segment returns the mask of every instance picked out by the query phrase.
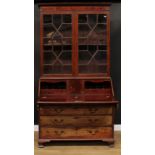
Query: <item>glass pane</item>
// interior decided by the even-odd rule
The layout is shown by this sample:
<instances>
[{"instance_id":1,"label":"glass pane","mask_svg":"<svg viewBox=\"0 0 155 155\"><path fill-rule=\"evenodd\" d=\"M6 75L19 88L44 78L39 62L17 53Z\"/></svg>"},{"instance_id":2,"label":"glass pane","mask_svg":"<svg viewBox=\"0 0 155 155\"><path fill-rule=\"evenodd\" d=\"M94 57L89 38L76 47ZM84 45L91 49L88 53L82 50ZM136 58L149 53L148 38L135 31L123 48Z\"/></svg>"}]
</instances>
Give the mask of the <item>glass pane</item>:
<instances>
[{"instance_id":1,"label":"glass pane","mask_svg":"<svg viewBox=\"0 0 155 155\"><path fill-rule=\"evenodd\" d=\"M79 16L79 23L87 23L87 21L88 15L84 14L80 15Z\"/></svg>"},{"instance_id":2,"label":"glass pane","mask_svg":"<svg viewBox=\"0 0 155 155\"><path fill-rule=\"evenodd\" d=\"M62 15L56 14L58 15L44 15L43 22L44 20L43 27L43 37L44 35L43 41L44 45L43 46L44 52L43 56L44 64L44 74L62 74L64 73L71 74L72 70L71 64L72 60L72 22L71 15Z\"/></svg>"},{"instance_id":3,"label":"glass pane","mask_svg":"<svg viewBox=\"0 0 155 155\"><path fill-rule=\"evenodd\" d=\"M60 28L59 27L62 23L62 15L53 15L53 23L56 28Z\"/></svg>"},{"instance_id":4,"label":"glass pane","mask_svg":"<svg viewBox=\"0 0 155 155\"><path fill-rule=\"evenodd\" d=\"M101 14L99 15L98 16L98 23L106 23L106 15Z\"/></svg>"},{"instance_id":5,"label":"glass pane","mask_svg":"<svg viewBox=\"0 0 155 155\"><path fill-rule=\"evenodd\" d=\"M48 53L44 53L44 64L47 65L45 64L49 65L47 64L53 64L56 58L56 54L55 56L52 52L46 52Z\"/></svg>"},{"instance_id":6,"label":"glass pane","mask_svg":"<svg viewBox=\"0 0 155 155\"><path fill-rule=\"evenodd\" d=\"M52 21L52 16L50 15L45 15L43 19L44 23L51 23Z\"/></svg>"},{"instance_id":7,"label":"glass pane","mask_svg":"<svg viewBox=\"0 0 155 155\"><path fill-rule=\"evenodd\" d=\"M107 23L106 15L102 14L90 14L88 15L84 14L80 14L78 18L78 30L79 34L78 38L79 48L78 46L79 56L79 73L105 73L107 70L107 42L106 21Z\"/></svg>"},{"instance_id":8,"label":"glass pane","mask_svg":"<svg viewBox=\"0 0 155 155\"><path fill-rule=\"evenodd\" d=\"M89 33L91 30L90 26L87 24L79 24L79 37L81 38L85 37L83 38L87 38Z\"/></svg>"},{"instance_id":9,"label":"glass pane","mask_svg":"<svg viewBox=\"0 0 155 155\"><path fill-rule=\"evenodd\" d=\"M63 15L63 23L71 23L71 16L69 15Z\"/></svg>"},{"instance_id":10,"label":"glass pane","mask_svg":"<svg viewBox=\"0 0 155 155\"><path fill-rule=\"evenodd\" d=\"M92 15L88 15L88 22L91 27L91 28L95 26L97 21L97 16L93 14Z\"/></svg>"},{"instance_id":11,"label":"glass pane","mask_svg":"<svg viewBox=\"0 0 155 155\"><path fill-rule=\"evenodd\" d=\"M71 24L62 24L59 30L59 31L62 35L64 37L71 37L71 31L72 27L71 29Z\"/></svg>"}]
</instances>

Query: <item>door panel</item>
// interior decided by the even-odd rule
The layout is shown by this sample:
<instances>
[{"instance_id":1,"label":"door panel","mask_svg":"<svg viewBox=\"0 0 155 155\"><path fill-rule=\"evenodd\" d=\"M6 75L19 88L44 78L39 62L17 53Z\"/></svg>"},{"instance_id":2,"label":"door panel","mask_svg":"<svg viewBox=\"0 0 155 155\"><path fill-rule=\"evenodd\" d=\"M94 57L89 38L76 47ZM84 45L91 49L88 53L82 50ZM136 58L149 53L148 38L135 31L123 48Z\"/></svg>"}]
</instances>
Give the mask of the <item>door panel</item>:
<instances>
[{"instance_id":1,"label":"door panel","mask_svg":"<svg viewBox=\"0 0 155 155\"><path fill-rule=\"evenodd\" d=\"M104 14L79 14L78 19L78 51L79 73L104 73L108 72L107 71L107 26L107 16Z\"/></svg>"},{"instance_id":2,"label":"door panel","mask_svg":"<svg viewBox=\"0 0 155 155\"><path fill-rule=\"evenodd\" d=\"M46 74L71 74L72 70L72 15L70 14L44 14L43 17L43 73Z\"/></svg>"},{"instance_id":3,"label":"door panel","mask_svg":"<svg viewBox=\"0 0 155 155\"><path fill-rule=\"evenodd\" d=\"M107 73L107 64L108 64L107 60L109 56L107 52L108 51L107 42L107 33L108 31L107 26L108 22L107 18L107 14L97 12L91 13L88 11L83 12L83 13L71 11L71 13L67 12L63 14L62 12L58 13L50 13L44 14L42 19L43 23L42 28L42 48L43 52L42 56L43 70L43 74L60 74L72 74L76 75L81 74L101 74Z\"/></svg>"}]
</instances>

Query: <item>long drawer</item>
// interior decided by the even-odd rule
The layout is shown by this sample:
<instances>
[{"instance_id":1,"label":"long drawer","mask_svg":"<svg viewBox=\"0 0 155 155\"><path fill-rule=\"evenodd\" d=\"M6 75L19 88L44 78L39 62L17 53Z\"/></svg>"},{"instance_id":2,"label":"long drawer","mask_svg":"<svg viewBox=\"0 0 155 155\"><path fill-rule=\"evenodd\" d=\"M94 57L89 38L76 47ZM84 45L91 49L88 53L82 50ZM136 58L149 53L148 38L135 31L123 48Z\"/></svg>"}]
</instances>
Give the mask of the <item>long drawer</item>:
<instances>
[{"instance_id":1,"label":"long drawer","mask_svg":"<svg viewBox=\"0 0 155 155\"><path fill-rule=\"evenodd\" d=\"M44 116L57 115L97 115L108 114L112 114L112 106L94 105L96 106L88 105L90 106L86 105L62 105L60 106L53 105L49 106L42 106L39 108L40 114L40 115Z\"/></svg>"},{"instance_id":2,"label":"long drawer","mask_svg":"<svg viewBox=\"0 0 155 155\"><path fill-rule=\"evenodd\" d=\"M113 134L113 131L111 127L106 127L92 128L88 127L90 128L47 128L44 127L40 128L40 138L45 139L43 138L48 139L78 139L82 138L87 139L99 139L112 138Z\"/></svg>"},{"instance_id":3,"label":"long drawer","mask_svg":"<svg viewBox=\"0 0 155 155\"><path fill-rule=\"evenodd\" d=\"M64 127L68 126L79 127L98 126L111 126L112 124L112 115L106 115L108 116L104 115L106 116L40 116L40 124L41 126L56 127Z\"/></svg>"}]
</instances>

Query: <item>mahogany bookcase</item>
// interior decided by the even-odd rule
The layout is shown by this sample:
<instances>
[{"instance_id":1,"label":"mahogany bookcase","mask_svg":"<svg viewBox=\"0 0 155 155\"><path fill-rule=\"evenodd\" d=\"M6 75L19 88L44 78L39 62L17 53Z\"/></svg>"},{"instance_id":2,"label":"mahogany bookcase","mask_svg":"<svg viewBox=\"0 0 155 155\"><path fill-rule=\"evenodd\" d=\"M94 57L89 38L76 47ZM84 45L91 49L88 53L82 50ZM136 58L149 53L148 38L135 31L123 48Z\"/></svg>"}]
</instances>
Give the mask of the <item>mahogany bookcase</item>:
<instances>
[{"instance_id":1,"label":"mahogany bookcase","mask_svg":"<svg viewBox=\"0 0 155 155\"><path fill-rule=\"evenodd\" d=\"M115 98L112 81L110 74L110 4L101 2L99 3L62 3L46 3L40 5L40 73L38 97L39 125L39 147L49 141L64 140L101 140L113 145L114 141L114 123L116 107L118 102Z\"/></svg>"}]
</instances>

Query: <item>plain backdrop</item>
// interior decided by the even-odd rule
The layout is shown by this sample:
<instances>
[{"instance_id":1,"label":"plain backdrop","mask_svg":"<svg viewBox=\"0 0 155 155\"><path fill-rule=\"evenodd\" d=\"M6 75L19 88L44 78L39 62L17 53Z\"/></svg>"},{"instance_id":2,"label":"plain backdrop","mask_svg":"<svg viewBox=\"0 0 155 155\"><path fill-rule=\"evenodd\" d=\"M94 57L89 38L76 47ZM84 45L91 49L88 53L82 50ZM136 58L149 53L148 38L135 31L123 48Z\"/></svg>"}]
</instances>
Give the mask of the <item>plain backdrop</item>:
<instances>
[{"instance_id":1,"label":"plain backdrop","mask_svg":"<svg viewBox=\"0 0 155 155\"><path fill-rule=\"evenodd\" d=\"M122 0L121 5L121 106L121 155L154 155L155 153L154 145L155 133L155 54L155 22L154 18L155 12L155 0ZM8 1L1 1L0 6L0 17L1 21L0 28L0 124L0 154L11 155L11 154L20 155L34 155L34 1L30 0L23 1L19 0Z\"/></svg>"}]
</instances>

